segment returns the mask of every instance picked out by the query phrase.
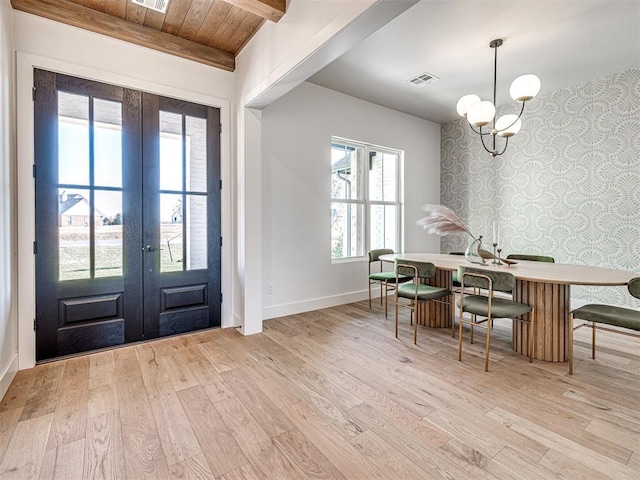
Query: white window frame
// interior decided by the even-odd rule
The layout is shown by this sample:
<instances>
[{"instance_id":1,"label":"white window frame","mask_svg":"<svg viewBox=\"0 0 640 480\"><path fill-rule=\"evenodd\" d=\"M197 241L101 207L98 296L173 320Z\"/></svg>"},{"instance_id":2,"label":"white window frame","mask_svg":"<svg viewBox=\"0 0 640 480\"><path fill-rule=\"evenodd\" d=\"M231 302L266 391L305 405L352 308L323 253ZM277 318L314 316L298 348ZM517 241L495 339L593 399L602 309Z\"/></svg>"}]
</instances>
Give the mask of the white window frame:
<instances>
[{"instance_id":1,"label":"white window frame","mask_svg":"<svg viewBox=\"0 0 640 480\"><path fill-rule=\"evenodd\" d=\"M397 207L396 232L396 251L401 251L403 243L402 238L403 214L403 194L402 190L403 182L402 178L404 154L402 150L351 140L335 136L331 136L331 145L340 144L350 147L363 149L363 155L358 159L361 163L370 158L370 152L393 154L397 156L396 169L396 201L373 200L369 199L369 168L361 164L357 166L363 172L362 195L357 199L330 198L330 203L342 203L363 206L364 210L364 219L362 227L363 247L363 255L336 257L331 253L331 263L343 263L368 260L367 253L371 248L371 207L376 206L393 206Z\"/></svg>"}]
</instances>

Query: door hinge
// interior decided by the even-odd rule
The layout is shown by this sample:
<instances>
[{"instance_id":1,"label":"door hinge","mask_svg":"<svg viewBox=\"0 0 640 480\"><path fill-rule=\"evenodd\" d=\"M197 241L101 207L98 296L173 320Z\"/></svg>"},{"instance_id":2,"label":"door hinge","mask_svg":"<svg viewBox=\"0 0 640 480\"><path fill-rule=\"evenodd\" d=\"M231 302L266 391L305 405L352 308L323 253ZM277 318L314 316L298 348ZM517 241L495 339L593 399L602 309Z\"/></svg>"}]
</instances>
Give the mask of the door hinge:
<instances>
[{"instance_id":1,"label":"door hinge","mask_svg":"<svg viewBox=\"0 0 640 480\"><path fill-rule=\"evenodd\" d=\"M223 295L224 294L220 293L220 303L224 302L223 301Z\"/></svg>"},{"instance_id":2,"label":"door hinge","mask_svg":"<svg viewBox=\"0 0 640 480\"><path fill-rule=\"evenodd\" d=\"M223 245L223 238L221 235L220 240L220 247L224 246Z\"/></svg>"},{"instance_id":3,"label":"door hinge","mask_svg":"<svg viewBox=\"0 0 640 480\"><path fill-rule=\"evenodd\" d=\"M34 241L33 244L33 254L37 254L37 241Z\"/></svg>"},{"instance_id":4,"label":"door hinge","mask_svg":"<svg viewBox=\"0 0 640 480\"><path fill-rule=\"evenodd\" d=\"M36 164L33 164L32 169L32 174L33 178L36 178Z\"/></svg>"},{"instance_id":5,"label":"door hinge","mask_svg":"<svg viewBox=\"0 0 640 480\"><path fill-rule=\"evenodd\" d=\"M33 322L34 330L35 331L36 331L38 327L38 324L37 319L34 318L34 324Z\"/></svg>"},{"instance_id":6,"label":"door hinge","mask_svg":"<svg viewBox=\"0 0 640 480\"><path fill-rule=\"evenodd\" d=\"M222 180L219 181L220 186L220 190L222 190L223 186Z\"/></svg>"},{"instance_id":7,"label":"door hinge","mask_svg":"<svg viewBox=\"0 0 640 480\"><path fill-rule=\"evenodd\" d=\"M36 99L36 87L34 87L36 86L32 87L32 100L35 101Z\"/></svg>"},{"instance_id":8,"label":"door hinge","mask_svg":"<svg viewBox=\"0 0 640 480\"><path fill-rule=\"evenodd\" d=\"M222 131L222 125L220 122L219 127L219 132L221 135Z\"/></svg>"}]
</instances>

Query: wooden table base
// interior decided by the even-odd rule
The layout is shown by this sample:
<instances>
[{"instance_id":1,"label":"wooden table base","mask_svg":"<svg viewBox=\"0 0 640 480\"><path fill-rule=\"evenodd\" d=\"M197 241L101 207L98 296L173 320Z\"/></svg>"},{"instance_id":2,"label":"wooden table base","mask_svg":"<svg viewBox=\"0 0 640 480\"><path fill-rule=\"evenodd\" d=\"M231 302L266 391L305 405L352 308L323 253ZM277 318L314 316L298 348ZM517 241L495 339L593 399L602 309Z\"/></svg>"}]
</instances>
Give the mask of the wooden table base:
<instances>
[{"instance_id":1,"label":"wooden table base","mask_svg":"<svg viewBox=\"0 0 640 480\"><path fill-rule=\"evenodd\" d=\"M568 360L568 330L570 323L570 285L565 285L517 280L513 296L514 300L532 306L534 310L529 315L534 315L534 326L536 333L535 358L546 361L561 362ZM513 346L514 350L525 355L527 354L527 331L528 325L514 320L513 325Z\"/></svg>"}]
</instances>

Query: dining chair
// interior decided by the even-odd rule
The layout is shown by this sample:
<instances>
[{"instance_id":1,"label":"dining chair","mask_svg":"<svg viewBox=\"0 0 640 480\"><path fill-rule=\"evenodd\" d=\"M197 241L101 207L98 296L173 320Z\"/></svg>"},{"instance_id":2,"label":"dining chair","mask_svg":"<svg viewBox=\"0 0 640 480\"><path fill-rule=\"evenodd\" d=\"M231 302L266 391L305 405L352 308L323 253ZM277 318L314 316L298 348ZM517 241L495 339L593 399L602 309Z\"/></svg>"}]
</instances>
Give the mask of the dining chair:
<instances>
[{"instance_id":1,"label":"dining chair","mask_svg":"<svg viewBox=\"0 0 640 480\"><path fill-rule=\"evenodd\" d=\"M420 322L420 306L430 301L437 301L441 298L449 296L453 293L447 288L440 287L429 285L424 282L434 276L436 271L436 266L432 263L397 259L395 265L395 271L398 278L405 276L410 278L411 282L398 284L395 293L395 337L398 338L398 306L409 308L411 311L411 320L414 326L414 344L417 344L417 329ZM409 301L409 303L400 303L400 299L404 299Z\"/></svg>"},{"instance_id":2,"label":"dining chair","mask_svg":"<svg viewBox=\"0 0 640 480\"><path fill-rule=\"evenodd\" d=\"M509 254L506 258L510 260L521 260L534 261L552 263L556 263L553 257L549 256L530 254Z\"/></svg>"},{"instance_id":3,"label":"dining chair","mask_svg":"<svg viewBox=\"0 0 640 480\"><path fill-rule=\"evenodd\" d=\"M473 343L473 335L474 327L486 328L485 370L488 372L492 321L499 318L507 318L528 324L528 343L527 352L529 356L529 361L532 362L535 351L535 331L532 314L527 319L522 316L534 310L531 306L511 300L494 296L494 292L512 292L515 280L513 274L465 266L459 266L458 274L461 284L461 292L457 304L459 311L459 331L458 360L462 361L463 324L468 324L470 328L470 342ZM480 289L473 293L465 293L468 286ZM472 314L470 318L465 319L464 313Z\"/></svg>"},{"instance_id":4,"label":"dining chair","mask_svg":"<svg viewBox=\"0 0 640 480\"><path fill-rule=\"evenodd\" d=\"M592 327L592 359L595 359L596 351L596 329L620 334L624 334L635 337L640 337L640 335L620 330L595 325L597 324L604 324L631 330L640 331L640 311L616 306L600 304L589 304L573 310L570 314L569 343L569 374L573 375L573 333L574 329L586 325ZM629 281L627 287L630 294L636 298L640 298L640 277L635 277ZM585 320L592 323L589 325L583 324L573 328L573 319L578 319Z\"/></svg>"},{"instance_id":5,"label":"dining chair","mask_svg":"<svg viewBox=\"0 0 640 480\"><path fill-rule=\"evenodd\" d=\"M388 305L387 296L389 290L395 289L397 283L409 282L412 278L408 276L397 276L395 271L383 271L383 263L379 257L386 254L394 254L393 249L373 249L368 252L368 279L369 283L368 288L369 292L369 308L371 308L371 284L380 284L380 301L382 306L382 303L384 294L385 319L388 313ZM372 273L372 263L378 263L376 271Z\"/></svg>"}]
</instances>

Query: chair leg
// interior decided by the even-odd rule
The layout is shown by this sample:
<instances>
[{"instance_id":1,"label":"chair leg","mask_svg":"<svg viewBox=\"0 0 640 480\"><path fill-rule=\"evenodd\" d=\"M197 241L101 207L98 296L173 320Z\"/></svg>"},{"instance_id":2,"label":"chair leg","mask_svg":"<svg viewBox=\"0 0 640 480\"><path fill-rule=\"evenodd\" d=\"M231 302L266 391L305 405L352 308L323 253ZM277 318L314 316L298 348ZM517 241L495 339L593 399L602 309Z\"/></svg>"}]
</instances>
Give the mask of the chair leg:
<instances>
[{"instance_id":1,"label":"chair leg","mask_svg":"<svg viewBox=\"0 0 640 480\"><path fill-rule=\"evenodd\" d=\"M397 340L398 336L398 299L397 292L396 290L395 301L395 337Z\"/></svg>"},{"instance_id":2,"label":"chair leg","mask_svg":"<svg viewBox=\"0 0 640 480\"><path fill-rule=\"evenodd\" d=\"M371 281L369 281L368 288L368 294L369 306L370 310L372 308L371 301Z\"/></svg>"},{"instance_id":3,"label":"chair leg","mask_svg":"<svg viewBox=\"0 0 640 480\"><path fill-rule=\"evenodd\" d=\"M455 338L455 327L456 329L455 320L455 293L451 293L451 309L452 315L451 313L452 333L452 338Z\"/></svg>"},{"instance_id":4,"label":"chair leg","mask_svg":"<svg viewBox=\"0 0 640 480\"><path fill-rule=\"evenodd\" d=\"M487 325L486 343L485 364L485 372L489 372L489 361L490 343L491 325L490 327L492 320L491 318L488 319L489 325Z\"/></svg>"},{"instance_id":5,"label":"chair leg","mask_svg":"<svg viewBox=\"0 0 640 480\"><path fill-rule=\"evenodd\" d=\"M592 322L592 359L596 359L596 326L595 322Z\"/></svg>"},{"instance_id":6,"label":"chair leg","mask_svg":"<svg viewBox=\"0 0 640 480\"><path fill-rule=\"evenodd\" d=\"M473 344L474 342L474 324L476 320L476 316L472 314L471 318L470 329L470 344Z\"/></svg>"},{"instance_id":7,"label":"chair leg","mask_svg":"<svg viewBox=\"0 0 640 480\"><path fill-rule=\"evenodd\" d=\"M529 355L529 363L532 363L533 359L534 348L533 335L533 321L532 319L529 323L528 328L528 350L527 348Z\"/></svg>"},{"instance_id":8,"label":"chair leg","mask_svg":"<svg viewBox=\"0 0 640 480\"><path fill-rule=\"evenodd\" d=\"M462 347L463 325L463 320L462 322L463 315L462 308L460 308L459 313L459 330L458 351L458 360L461 361L462 359Z\"/></svg>"},{"instance_id":9,"label":"chair leg","mask_svg":"<svg viewBox=\"0 0 640 480\"><path fill-rule=\"evenodd\" d=\"M387 300L388 294L388 283L385 279L384 286L384 298L385 314L385 318L387 318L388 314L388 304Z\"/></svg>"},{"instance_id":10,"label":"chair leg","mask_svg":"<svg viewBox=\"0 0 640 480\"><path fill-rule=\"evenodd\" d=\"M414 330L414 345L417 345L417 332L419 321L420 316L419 311L419 303L415 303L414 306L416 313L415 317Z\"/></svg>"},{"instance_id":11,"label":"chair leg","mask_svg":"<svg viewBox=\"0 0 640 480\"><path fill-rule=\"evenodd\" d=\"M382 306L383 302L383 284L384 283L380 282L380 306Z\"/></svg>"},{"instance_id":12,"label":"chair leg","mask_svg":"<svg viewBox=\"0 0 640 480\"><path fill-rule=\"evenodd\" d=\"M569 374L573 376L573 321L574 319L573 314L570 314L569 319L568 345L569 361Z\"/></svg>"}]
</instances>

